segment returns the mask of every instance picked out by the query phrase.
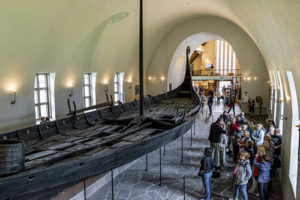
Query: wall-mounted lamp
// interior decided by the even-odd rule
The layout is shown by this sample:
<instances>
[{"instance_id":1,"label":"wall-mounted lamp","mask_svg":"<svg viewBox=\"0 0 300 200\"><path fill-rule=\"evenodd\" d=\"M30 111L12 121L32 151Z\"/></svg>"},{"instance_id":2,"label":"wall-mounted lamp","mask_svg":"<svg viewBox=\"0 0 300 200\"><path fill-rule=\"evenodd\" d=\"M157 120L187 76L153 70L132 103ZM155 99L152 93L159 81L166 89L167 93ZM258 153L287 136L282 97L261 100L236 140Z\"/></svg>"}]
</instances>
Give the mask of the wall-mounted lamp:
<instances>
[{"instance_id":1,"label":"wall-mounted lamp","mask_svg":"<svg viewBox=\"0 0 300 200\"><path fill-rule=\"evenodd\" d=\"M13 85L12 84L9 88L9 96L11 104L15 104L16 102L16 87Z\"/></svg>"},{"instance_id":2,"label":"wall-mounted lamp","mask_svg":"<svg viewBox=\"0 0 300 200\"><path fill-rule=\"evenodd\" d=\"M104 79L103 82L103 83L105 86L105 91L107 94L108 90L108 86L109 82L108 79Z\"/></svg>"},{"instance_id":3,"label":"wall-mounted lamp","mask_svg":"<svg viewBox=\"0 0 300 200\"><path fill-rule=\"evenodd\" d=\"M287 120L287 116L281 115L280 118L282 120Z\"/></svg>"},{"instance_id":4,"label":"wall-mounted lamp","mask_svg":"<svg viewBox=\"0 0 300 200\"><path fill-rule=\"evenodd\" d=\"M151 81L152 79L151 75L150 77L149 75L148 80Z\"/></svg>"},{"instance_id":5,"label":"wall-mounted lamp","mask_svg":"<svg viewBox=\"0 0 300 200\"><path fill-rule=\"evenodd\" d=\"M67 83L67 87L68 95L69 97L73 96L73 88L74 86L72 81L68 81Z\"/></svg>"},{"instance_id":6,"label":"wall-mounted lamp","mask_svg":"<svg viewBox=\"0 0 300 200\"><path fill-rule=\"evenodd\" d=\"M132 83L132 78L131 77L127 79L128 84L129 83Z\"/></svg>"},{"instance_id":7,"label":"wall-mounted lamp","mask_svg":"<svg viewBox=\"0 0 300 200\"><path fill-rule=\"evenodd\" d=\"M161 81L165 81L165 76L161 76L160 79Z\"/></svg>"},{"instance_id":8,"label":"wall-mounted lamp","mask_svg":"<svg viewBox=\"0 0 300 200\"><path fill-rule=\"evenodd\" d=\"M247 77L247 80L250 81L251 79L251 77Z\"/></svg>"},{"instance_id":9,"label":"wall-mounted lamp","mask_svg":"<svg viewBox=\"0 0 300 200\"><path fill-rule=\"evenodd\" d=\"M254 80L257 80L257 77L254 77Z\"/></svg>"}]
</instances>

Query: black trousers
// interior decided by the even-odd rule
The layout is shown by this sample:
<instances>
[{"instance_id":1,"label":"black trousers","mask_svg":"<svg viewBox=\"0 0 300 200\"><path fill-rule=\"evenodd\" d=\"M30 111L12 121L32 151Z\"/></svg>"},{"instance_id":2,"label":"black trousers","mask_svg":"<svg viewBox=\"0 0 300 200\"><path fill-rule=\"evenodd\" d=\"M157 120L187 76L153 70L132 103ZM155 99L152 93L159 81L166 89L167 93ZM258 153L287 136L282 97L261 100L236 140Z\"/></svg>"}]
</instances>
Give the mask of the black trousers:
<instances>
[{"instance_id":1,"label":"black trousers","mask_svg":"<svg viewBox=\"0 0 300 200\"><path fill-rule=\"evenodd\" d=\"M230 104L230 109L228 111L228 115L230 112L232 108L233 110L234 116L235 114L235 104Z\"/></svg>"},{"instance_id":2,"label":"black trousers","mask_svg":"<svg viewBox=\"0 0 300 200\"><path fill-rule=\"evenodd\" d=\"M212 115L212 104L208 104L209 108L210 115Z\"/></svg>"}]
</instances>

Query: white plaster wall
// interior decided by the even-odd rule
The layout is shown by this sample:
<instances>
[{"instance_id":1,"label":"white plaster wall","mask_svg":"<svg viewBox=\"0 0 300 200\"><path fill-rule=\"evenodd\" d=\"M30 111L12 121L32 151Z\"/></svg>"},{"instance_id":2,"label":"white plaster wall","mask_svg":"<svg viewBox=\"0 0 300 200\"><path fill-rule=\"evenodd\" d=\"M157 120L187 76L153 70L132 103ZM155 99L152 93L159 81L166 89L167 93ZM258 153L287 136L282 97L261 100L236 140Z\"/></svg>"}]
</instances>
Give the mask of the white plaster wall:
<instances>
[{"instance_id":1,"label":"white plaster wall","mask_svg":"<svg viewBox=\"0 0 300 200\"><path fill-rule=\"evenodd\" d=\"M129 77L133 81L132 86L139 81L136 75L138 59L138 11L138 3L134 0L127 0L125 5L120 6L120 0L85 1L74 0L58 1L60 0L43 1L33 0L21 2L16 0L0 1L0 114L0 132L35 124L33 90L35 72L47 72L56 73L55 88L55 95L56 113L58 118L67 113L67 94L66 83L71 80L74 84L74 94L72 100L76 101L78 109L83 106L83 72L97 72L96 91L98 103L105 100L103 80L109 79L109 93L113 94L113 77L115 72L125 72L125 82ZM15 85L17 92L17 101L15 105L11 105L9 101L8 89L10 85ZM125 83L124 89L128 98L129 84ZM133 88L130 97L133 98Z\"/></svg>"}]
</instances>

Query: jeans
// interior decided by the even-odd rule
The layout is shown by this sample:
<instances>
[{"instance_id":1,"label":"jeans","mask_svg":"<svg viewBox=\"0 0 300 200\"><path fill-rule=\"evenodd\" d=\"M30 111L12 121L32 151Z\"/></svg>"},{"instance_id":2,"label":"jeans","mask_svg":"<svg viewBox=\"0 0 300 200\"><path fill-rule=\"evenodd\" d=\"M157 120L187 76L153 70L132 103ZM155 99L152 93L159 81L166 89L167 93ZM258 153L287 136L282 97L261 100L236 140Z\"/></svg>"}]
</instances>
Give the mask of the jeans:
<instances>
[{"instance_id":1,"label":"jeans","mask_svg":"<svg viewBox=\"0 0 300 200\"><path fill-rule=\"evenodd\" d=\"M262 200L269 200L269 196L268 187L269 182L263 183L260 182L258 183L259 187L259 199Z\"/></svg>"},{"instance_id":2,"label":"jeans","mask_svg":"<svg viewBox=\"0 0 300 200\"><path fill-rule=\"evenodd\" d=\"M226 147L224 150L219 152L220 156L220 164L223 168L226 162Z\"/></svg>"},{"instance_id":3,"label":"jeans","mask_svg":"<svg viewBox=\"0 0 300 200\"><path fill-rule=\"evenodd\" d=\"M243 185L236 185L235 183L234 188L234 199L237 200L238 200L239 192L239 188L241 191L242 195L244 199L244 200L248 200L247 191L247 184Z\"/></svg>"},{"instance_id":4,"label":"jeans","mask_svg":"<svg viewBox=\"0 0 300 200\"><path fill-rule=\"evenodd\" d=\"M214 163L216 167L220 167L220 154L219 147L219 143L211 143L212 155L213 160L214 158Z\"/></svg>"},{"instance_id":5,"label":"jeans","mask_svg":"<svg viewBox=\"0 0 300 200\"><path fill-rule=\"evenodd\" d=\"M210 200L211 184L211 180L212 172L208 172L210 173L205 173L202 175L202 179L205 190L205 198L203 199L207 200Z\"/></svg>"}]
</instances>

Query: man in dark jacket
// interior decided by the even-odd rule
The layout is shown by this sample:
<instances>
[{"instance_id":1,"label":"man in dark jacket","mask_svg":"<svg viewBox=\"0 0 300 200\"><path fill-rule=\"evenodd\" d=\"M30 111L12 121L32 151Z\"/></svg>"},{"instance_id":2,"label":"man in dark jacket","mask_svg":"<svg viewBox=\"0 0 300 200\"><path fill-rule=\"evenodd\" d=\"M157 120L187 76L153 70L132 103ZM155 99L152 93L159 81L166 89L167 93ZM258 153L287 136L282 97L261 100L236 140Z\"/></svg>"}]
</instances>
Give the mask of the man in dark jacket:
<instances>
[{"instance_id":1,"label":"man in dark jacket","mask_svg":"<svg viewBox=\"0 0 300 200\"><path fill-rule=\"evenodd\" d=\"M220 118L222 118L222 119L225 123L226 125L227 123L228 122L230 118L226 110L225 110L221 116L220 114Z\"/></svg>"},{"instance_id":2,"label":"man in dark jacket","mask_svg":"<svg viewBox=\"0 0 300 200\"><path fill-rule=\"evenodd\" d=\"M212 168L213 170L214 165L214 161L212 157L212 152L210 148L206 148L205 151L205 156L201 161L201 165L199 175L203 176L202 177L203 183L205 190L205 200L210 200L211 184Z\"/></svg>"},{"instance_id":3,"label":"man in dark jacket","mask_svg":"<svg viewBox=\"0 0 300 200\"><path fill-rule=\"evenodd\" d=\"M220 118L218 118L217 122L213 123L210 128L210 131L209 140L211 144L212 152L212 156L215 162L215 165L217 169L220 168L220 159L219 148L220 136L223 132L225 135L226 131L225 126L222 119Z\"/></svg>"}]
</instances>

